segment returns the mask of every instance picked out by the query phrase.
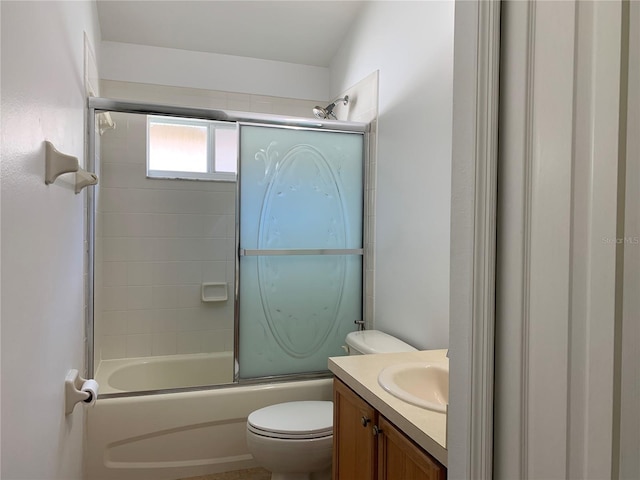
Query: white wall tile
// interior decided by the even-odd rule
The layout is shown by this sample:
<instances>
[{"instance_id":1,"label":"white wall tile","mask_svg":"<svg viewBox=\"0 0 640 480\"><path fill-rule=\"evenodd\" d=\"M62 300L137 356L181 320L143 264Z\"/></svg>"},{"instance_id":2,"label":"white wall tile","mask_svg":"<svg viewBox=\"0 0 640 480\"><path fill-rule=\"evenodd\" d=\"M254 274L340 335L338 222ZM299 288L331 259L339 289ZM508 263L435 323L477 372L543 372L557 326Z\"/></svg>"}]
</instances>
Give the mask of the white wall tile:
<instances>
[{"instance_id":1,"label":"white wall tile","mask_svg":"<svg viewBox=\"0 0 640 480\"><path fill-rule=\"evenodd\" d=\"M106 360L111 359L122 358L126 356L126 335L105 335L100 340L99 351L100 349L100 358Z\"/></svg>"},{"instance_id":2,"label":"white wall tile","mask_svg":"<svg viewBox=\"0 0 640 480\"><path fill-rule=\"evenodd\" d=\"M227 281L230 285L231 289L230 292L233 292L233 287L235 280L235 261L228 261L227 264L227 270L226 277Z\"/></svg>"},{"instance_id":3,"label":"white wall tile","mask_svg":"<svg viewBox=\"0 0 640 480\"><path fill-rule=\"evenodd\" d=\"M123 306L127 306L127 287L104 287L102 290L101 300L102 298L103 311L109 311L122 310Z\"/></svg>"},{"instance_id":4,"label":"white wall tile","mask_svg":"<svg viewBox=\"0 0 640 480\"><path fill-rule=\"evenodd\" d=\"M234 214L235 208L235 192L231 191L218 191L214 192L206 192L203 201L207 208L198 213L213 214Z\"/></svg>"},{"instance_id":5,"label":"white wall tile","mask_svg":"<svg viewBox=\"0 0 640 480\"><path fill-rule=\"evenodd\" d=\"M234 238L226 238L228 239L224 239L225 245L226 259L229 263L230 262L234 261L236 257L236 248L235 250L236 243Z\"/></svg>"},{"instance_id":6,"label":"white wall tile","mask_svg":"<svg viewBox=\"0 0 640 480\"><path fill-rule=\"evenodd\" d=\"M101 147L101 160L102 164L106 163L117 162L126 162L128 158L127 152L127 148L126 144L122 141L110 141L104 143ZM113 136L110 132L115 132L118 130L111 130L105 134Z\"/></svg>"},{"instance_id":7,"label":"white wall tile","mask_svg":"<svg viewBox=\"0 0 640 480\"><path fill-rule=\"evenodd\" d=\"M149 237L154 235L153 215L149 214L108 213L103 213L103 219L104 236L132 237Z\"/></svg>"},{"instance_id":8,"label":"white wall tile","mask_svg":"<svg viewBox=\"0 0 640 480\"><path fill-rule=\"evenodd\" d=\"M217 215L202 215L204 214L192 215L187 214L179 216L178 225L178 236L185 237L227 237L227 216L221 214Z\"/></svg>"},{"instance_id":9,"label":"white wall tile","mask_svg":"<svg viewBox=\"0 0 640 480\"><path fill-rule=\"evenodd\" d=\"M127 319L126 327L128 335L135 334L145 334L152 333L153 331L155 315L153 310L128 310L126 313L126 321Z\"/></svg>"},{"instance_id":10,"label":"white wall tile","mask_svg":"<svg viewBox=\"0 0 640 480\"><path fill-rule=\"evenodd\" d=\"M157 333L152 335L152 355L156 356L163 355L172 355L177 353L177 335L174 331L173 333Z\"/></svg>"},{"instance_id":11,"label":"white wall tile","mask_svg":"<svg viewBox=\"0 0 640 480\"><path fill-rule=\"evenodd\" d=\"M129 286L127 289L127 303L126 303L128 310L138 310L153 309L153 288L149 286Z\"/></svg>"},{"instance_id":12,"label":"white wall tile","mask_svg":"<svg viewBox=\"0 0 640 480\"><path fill-rule=\"evenodd\" d=\"M233 351L234 349L234 330L230 329L222 331L221 330L220 334L223 335L224 341L224 350L227 351Z\"/></svg>"},{"instance_id":13,"label":"white wall tile","mask_svg":"<svg viewBox=\"0 0 640 480\"><path fill-rule=\"evenodd\" d=\"M152 356L152 334L141 334L139 335L126 335L126 356L130 358Z\"/></svg>"},{"instance_id":14,"label":"white wall tile","mask_svg":"<svg viewBox=\"0 0 640 480\"><path fill-rule=\"evenodd\" d=\"M155 260L155 251L156 239L149 237L127 237L127 260L133 262L146 262Z\"/></svg>"},{"instance_id":15,"label":"white wall tile","mask_svg":"<svg viewBox=\"0 0 640 480\"><path fill-rule=\"evenodd\" d=\"M103 262L101 276L104 286L127 286L127 262Z\"/></svg>"},{"instance_id":16,"label":"white wall tile","mask_svg":"<svg viewBox=\"0 0 640 480\"><path fill-rule=\"evenodd\" d=\"M176 214L153 214L153 221L154 235L158 237L176 237L180 236L180 215Z\"/></svg>"},{"instance_id":17,"label":"white wall tile","mask_svg":"<svg viewBox=\"0 0 640 480\"><path fill-rule=\"evenodd\" d=\"M101 328L101 333L104 335L123 335L127 333L127 311L106 311L102 313L100 322Z\"/></svg>"},{"instance_id":18,"label":"white wall tile","mask_svg":"<svg viewBox=\"0 0 640 480\"><path fill-rule=\"evenodd\" d=\"M132 286L151 286L154 282L154 263L150 262L127 262L127 285Z\"/></svg>"},{"instance_id":19,"label":"white wall tile","mask_svg":"<svg viewBox=\"0 0 640 480\"><path fill-rule=\"evenodd\" d=\"M123 188L111 188L101 185L100 188L100 196L98 208L99 208L101 212L122 212L126 213L131 211L132 201L130 197L130 190Z\"/></svg>"},{"instance_id":20,"label":"white wall tile","mask_svg":"<svg viewBox=\"0 0 640 480\"><path fill-rule=\"evenodd\" d=\"M222 282L226 281L227 267L227 261L213 261L211 262L202 262L202 282Z\"/></svg>"},{"instance_id":21,"label":"white wall tile","mask_svg":"<svg viewBox=\"0 0 640 480\"><path fill-rule=\"evenodd\" d=\"M180 262L156 262L152 263L153 277L153 285L178 285L178 266Z\"/></svg>"},{"instance_id":22,"label":"white wall tile","mask_svg":"<svg viewBox=\"0 0 640 480\"><path fill-rule=\"evenodd\" d=\"M202 331L201 334L201 339L202 343L201 346L202 352L207 352L205 353L223 351L225 346L225 335L220 333L219 331Z\"/></svg>"},{"instance_id":23,"label":"white wall tile","mask_svg":"<svg viewBox=\"0 0 640 480\"><path fill-rule=\"evenodd\" d=\"M104 262L122 262L128 260L128 239L125 237L104 237L101 243L102 247L102 257Z\"/></svg>"},{"instance_id":24,"label":"white wall tile","mask_svg":"<svg viewBox=\"0 0 640 480\"><path fill-rule=\"evenodd\" d=\"M202 302L201 285L188 285L184 286L178 286L178 306L182 308L197 307L201 306Z\"/></svg>"},{"instance_id":25,"label":"white wall tile","mask_svg":"<svg viewBox=\"0 0 640 480\"><path fill-rule=\"evenodd\" d=\"M153 312L153 317L154 323L153 332L160 333L177 332L177 322L180 316L180 311L176 309L155 309Z\"/></svg>"},{"instance_id":26,"label":"white wall tile","mask_svg":"<svg viewBox=\"0 0 640 480\"><path fill-rule=\"evenodd\" d=\"M193 284L200 284L203 279L203 275L202 271L204 263L200 261L184 261L180 262L177 262L178 285Z\"/></svg>"},{"instance_id":27,"label":"white wall tile","mask_svg":"<svg viewBox=\"0 0 640 480\"><path fill-rule=\"evenodd\" d=\"M178 307L178 292L180 287L176 286L152 286L152 299L153 307L157 309L173 309Z\"/></svg>"},{"instance_id":28,"label":"white wall tile","mask_svg":"<svg viewBox=\"0 0 640 480\"><path fill-rule=\"evenodd\" d=\"M181 354L201 353L201 332L178 332L177 335L177 344L176 353Z\"/></svg>"},{"instance_id":29,"label":"white wall tile","mask_svg":"<svg viewBox=\"0 0 640 480\"><path fill-rule=\"evenodd\" d=\"M163 198L162 193L152 189L132 188L130 189L125 189L127 198L126 204L120 211L126 213L164 213L159 211L159 204L162 202Z\"/></svg>"},{"instance_id":30,"label":"white wall tile","mask_svg":"<svg viewBox=\"0 0 640 480\"><path fill-rule=\"evenodd\" d=\"M227 214L229 215L225 215L226 223L226 229L227 235L226 233L227 238L230 238L235 239L236 235L236 222L235 215Z\"/></svg>"},{"instance_id":31,"label":"white wall tile","mask_svg":"<svg viewBox=\"0 0 640 480\"><path fill-rule=\"evenodd\" d=\"M201 240L201 244L202 252L200 260L223 261L227 259L229 255L229 240L225 238L206 238Z\"/></svg>"},{"instance_id":32,"label":"white wall tile","mask_svg":"<svg viewBox=\"0 0 640 480\"><path fill-rule=\"evenodd\" d=\"M185 332L194 331L198 329L197 319L195 315L196 309L194 308L181 308L177 310L178 314L176 318L175 329L176 332Z\"/></svg>"}]
</instances>

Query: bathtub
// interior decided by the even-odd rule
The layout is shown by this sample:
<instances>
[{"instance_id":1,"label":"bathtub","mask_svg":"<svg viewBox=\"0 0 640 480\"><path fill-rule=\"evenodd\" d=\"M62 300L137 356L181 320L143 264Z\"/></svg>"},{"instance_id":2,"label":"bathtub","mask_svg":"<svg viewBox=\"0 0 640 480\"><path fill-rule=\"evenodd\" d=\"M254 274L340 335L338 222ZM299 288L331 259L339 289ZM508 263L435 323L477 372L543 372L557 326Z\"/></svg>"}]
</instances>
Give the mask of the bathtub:
<instances>
[{"instance_id":1,"label":"bathtub","mask_svg":"<svg viewBox=\"0 0 640 480\"><path fill-rule=\"evenodd\" d=\"M94 406L87 409L86 471L88 480L170 480L254 467L255 462L247 450L245 437L246 419L253 410L276 403L297 400L332 400L332 384L330 378L319 379L255 385L230 385L208 389L127 397L99 398ZM179 372L200 360L203 365L207 360L206 355L155 358L144 358L102 362L95 373L100 386L100 394L122 392L121 387L137 385L135 389L141 390L140 385L156 390L159 385L169 385L168 380L156 375L154 384L135 377L136 373L151 372L156 373L161 367L171 372L171 378L184 378ZM193 373L184 371L182 375L187 376Z\"/></svg>"},{"instance_id":2,"label":"bathtub","mask_svg":"<svg viewBox=\"0 0 640 480\"><path fill-rule=\"evenodd\" d=\"M158 390L163 390L187 387L194 387L232 383L234 374L233 366L234 362L232 352L218 352L214 353L193 354L107 360L101 361L94 376L100 387L99 393L104 394Z\"/></svg>"}]
</instances>

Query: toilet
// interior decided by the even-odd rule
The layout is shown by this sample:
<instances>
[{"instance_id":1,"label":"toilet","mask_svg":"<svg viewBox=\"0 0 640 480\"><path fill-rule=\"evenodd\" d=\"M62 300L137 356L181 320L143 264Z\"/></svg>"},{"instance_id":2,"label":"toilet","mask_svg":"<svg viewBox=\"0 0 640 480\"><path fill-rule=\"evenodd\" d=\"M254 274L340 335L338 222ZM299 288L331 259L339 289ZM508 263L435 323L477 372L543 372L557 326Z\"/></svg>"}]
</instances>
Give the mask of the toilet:
<instances>
[{"instance_id":1,"label":"toilet","mask_svg":"<svg viewBox=\"0 0 640 480\"><path fill-rule=\"evenodd\" d=\"M249 451L260 466L272 472L271 480L331 480L331 474L333 431L333 401L296 401L271 405L252 412L247 419L247 445ZM363 330L349 333L346 338L346 349L350 355L415 351L415 348L392 336L376 330Z\"/></svg>"}]
</instances>

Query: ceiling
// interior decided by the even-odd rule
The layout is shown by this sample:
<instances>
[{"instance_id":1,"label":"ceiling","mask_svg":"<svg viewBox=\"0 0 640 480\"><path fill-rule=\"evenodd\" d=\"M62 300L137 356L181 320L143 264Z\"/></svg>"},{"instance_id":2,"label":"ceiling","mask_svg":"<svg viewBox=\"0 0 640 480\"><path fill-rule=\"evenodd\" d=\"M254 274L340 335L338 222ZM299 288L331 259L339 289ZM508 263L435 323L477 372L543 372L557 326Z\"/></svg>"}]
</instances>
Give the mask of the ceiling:
<instances>
[{"instance_id":1,"label":"ceiling","mask_svg":"<svg viewBox=\"0 0 640 480\"><path fill-rule=\"evenodd\" d=\"M151 1L129 0L97 0L102 40L248 57L327 67L366 1L302 0L279 1L265 0Z\"/></svg>"}]
</instances>

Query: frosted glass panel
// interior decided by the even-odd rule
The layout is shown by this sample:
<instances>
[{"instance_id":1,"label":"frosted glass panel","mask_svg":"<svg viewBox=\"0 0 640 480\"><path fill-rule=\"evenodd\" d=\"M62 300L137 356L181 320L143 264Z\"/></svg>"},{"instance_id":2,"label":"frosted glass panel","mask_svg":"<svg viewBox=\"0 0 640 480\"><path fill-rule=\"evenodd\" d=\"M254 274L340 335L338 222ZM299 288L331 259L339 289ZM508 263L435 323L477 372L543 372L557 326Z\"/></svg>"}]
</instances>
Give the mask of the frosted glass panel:
<instances>
[{"instance_id":1,"label":"frosted glass panel","mask_svg":"<svg viewBox=\"0 0 640 480\"><path fill-rule=\"evenodd\" d=\"M241 262L240 342L239 349L240 377L247 378L293 373L327 371L327 358L344 354L343 346L347 332L354 330L354 320L361 318L362 293L361 288L362 256L312 256L244 257Z\"/></svg>"},{"instance_id":2,"label":"frosted glass panel","mask_svg":"<svg viewBox=\"0 0 640 480\"><path fill-rule=\"evenodd\" d=\"M363 163L363 137L358 134L296 130L265 127L243 126L241 130L240 189L240 249L258 250L258 257L240 257L240 343L239 347L240 377L245 378L301 372L323 371L327 369L327 357L341 354L346 334L354 328L354 320L362 319L362 255L303 255L281 256L260 255L260 250L299 249L362 249Z\"/></svg>"}]
</instances>

